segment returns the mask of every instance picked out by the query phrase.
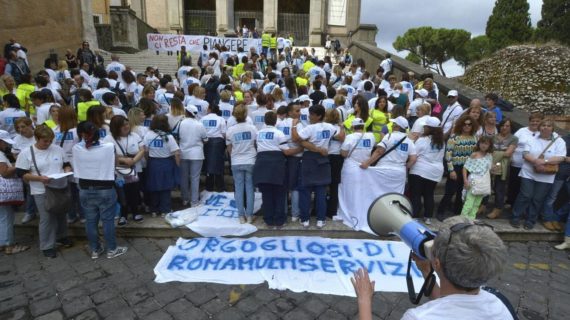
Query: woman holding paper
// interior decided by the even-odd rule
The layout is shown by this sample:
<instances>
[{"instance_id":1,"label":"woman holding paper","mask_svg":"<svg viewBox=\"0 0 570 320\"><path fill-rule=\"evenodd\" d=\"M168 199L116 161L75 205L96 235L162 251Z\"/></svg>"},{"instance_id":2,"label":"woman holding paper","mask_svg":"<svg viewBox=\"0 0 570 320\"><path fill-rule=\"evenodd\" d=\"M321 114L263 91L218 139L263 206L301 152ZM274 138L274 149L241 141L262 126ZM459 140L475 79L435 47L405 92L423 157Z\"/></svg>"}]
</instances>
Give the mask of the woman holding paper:
<instances>
[{"instance_id":1,"label":"woman holding paper","mask_svg":"<svg viewBox=\"0 0 570 320\"><path fill-rule=\"evenodd\" d=\"M65 162L65 155L63 149L57 145L52 144L55 135L52 130L45 126L39 126L35 129L34 134L36 141L34 145L22 150L18 157L16 164L18 175L22 177L24 181L29 183L32 195L35 201L40 218L39 227L38 225L40 249L46 257L53 258L57 257L56 248L56 243L60 243L67 247L73 246L67 235L67 223L65 214L50 213L45 209L46 195L46 186L60 189L66 187L67 183L67 179L50 179L48 175L64 173L64 171L71 171L71 167L68 162Z\"/></svg>"}]
</instances>

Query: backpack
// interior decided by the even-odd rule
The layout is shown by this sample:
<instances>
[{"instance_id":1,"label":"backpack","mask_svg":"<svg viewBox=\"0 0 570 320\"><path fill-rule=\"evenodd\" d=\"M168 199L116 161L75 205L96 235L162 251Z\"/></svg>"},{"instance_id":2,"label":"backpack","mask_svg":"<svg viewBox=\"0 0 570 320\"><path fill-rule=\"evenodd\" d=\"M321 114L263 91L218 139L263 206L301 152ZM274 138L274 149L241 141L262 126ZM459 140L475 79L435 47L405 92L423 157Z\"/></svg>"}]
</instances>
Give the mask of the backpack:
<instances>
[{"instance_id":1,"label":"backpack","mask_svg":"<svg viewBox=\"0 0 570 320\"><path fill-rule=\"evenodd\" d=\"M17 62L11 62L9 63L12 69L11 74L15 81L17 85L21 84L22 79L21 79L24 74L30 74L30 70L28 66L24 60L23 59L19 59L15 61Z\"/></svg>"},{"instance_id":2,"label":"backpack","mask_svg":"<svg viewBox=\"0 0 570 320\"><path fill-rule=\"evenodd\" d=\"M120 89L120 83L118 80L114 88L111 88L111 91L116 94L120 101L122 105L123 111L128 112L132 106L131 105L128 98L127 97L124 89Z\"/></svg>"},{"instance_id":3,"label":"backpack","mask_svg":"<svg viewBox=\"0 0 570 320\"><path fill-rule=\"evenodd\" d=\"M333 44L334 50L338 51L339 49L340 51L341 46L340 42L338 39L334 41L334 46Z\"/></svg>"},{"instance_id":4,"label":"backpack","mask_svg":"<svg viewBox=\"0 0 570 320\"><path fill-rule=\"evenodd\" d=\"M511 112L515 108L513 104L510 102L503 99L499 98L497 102L496 101L496 106L500 108L503 111Z\"/></svg>"}]
</instances>

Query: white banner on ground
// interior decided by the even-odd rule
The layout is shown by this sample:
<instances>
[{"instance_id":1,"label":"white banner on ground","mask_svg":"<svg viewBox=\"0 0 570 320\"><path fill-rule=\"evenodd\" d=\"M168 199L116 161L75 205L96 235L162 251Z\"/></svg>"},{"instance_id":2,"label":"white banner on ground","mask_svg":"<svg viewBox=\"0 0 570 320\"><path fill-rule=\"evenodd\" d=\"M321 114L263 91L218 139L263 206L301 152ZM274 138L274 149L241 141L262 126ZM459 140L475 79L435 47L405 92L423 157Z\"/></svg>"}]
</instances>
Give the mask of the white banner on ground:
<instances>
[{"instance_id":1,"label":"white banner on ground","mask_svg":"<svg viewBox=\"0 0 570 320\"><path fill-rule=\"evenodd\" d=\"M203 191L201 194L202 206L197 208L200 210L198 218L186 226L195 232L205 237L228 236L242 236L250 234L258 230L253 224L240 224L238 213L234 198L234 194L228 192L220 193ZM254 200L254 213L260 210L262 201L260 193L255 193Z\"/></svg>"},{"instance_id":2,"label":"white banner on ground","mask_svg":"<svg viewBox=\"0 0 570 320\"><path fill-rule=\"evenodd\" d=\"M261 39L245 38L236 38L214 37L210 36L188 35L162 34L155 34L149 33L147 35L148 49L150 50L163 51L176 51L180 50L181 46L185 46L187 51L199 51L203 50L203 45L207 45L209 50L213 50L216 44L227 47L229 51L236 52L239 46L247 52L251 47L255 47L257 52L261 53Z\"/></svg>"},{"instance_id":3,"label":"white banner on ground","mask_svg":"<svg viewBox=\"0 0 570 320\"><path fill-rule=\"evenodd\" d=\"M334 239L315 237L278 237L235 239L217 237L213 238L178 239L176 245L170 246L154 269L156 277L155 282L161 283L173 281L188 282L209 282L225 284L258 284L267 281L270 288L283 290L288 289L295 292L307 292L348 296L356 296L350 280L353 272L362 267L368 268L371 280L376 280L375 291L398 292L407 292L406 275L409 248L403 242L370 240ZM413 264L411 273L416 288L420 288L423 283L423 276Z\"/></svg>"}]
</instances>

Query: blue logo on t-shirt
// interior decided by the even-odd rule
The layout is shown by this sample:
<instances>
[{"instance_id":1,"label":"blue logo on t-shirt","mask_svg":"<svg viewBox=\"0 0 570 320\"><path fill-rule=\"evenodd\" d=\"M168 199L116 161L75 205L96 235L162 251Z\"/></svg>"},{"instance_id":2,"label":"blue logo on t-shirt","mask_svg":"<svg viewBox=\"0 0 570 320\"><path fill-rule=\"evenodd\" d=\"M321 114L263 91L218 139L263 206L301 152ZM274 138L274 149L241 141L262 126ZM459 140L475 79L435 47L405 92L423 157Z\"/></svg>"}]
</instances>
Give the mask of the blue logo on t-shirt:
<instances>
[{"instance_id":1,"label":"blue logo on t-shirt","mask_svg":"<svg viewBox=\"0 0 570 320\"><path fill-rule=\"evenodd\" d=\"M303 121L307 121L308 120L308 116L303 114L301 116L300 114L300 119Z\"/></svg>"},{"instance_id":2,"label":"blue logo on t-shirt","mask_svg":"<svg viewBox=\"0 0 570 320\"><path fill-rule=\"evenodd\" d=\"M217 120L203 120L202 122L204 126L208 128L212 128L217 126Z\"/></svg>"},{"instance_id":3,"label":"blue logo on t-shirt","mask_svg":"<svg viewBox=\"0 0 570 320\"><path fill-rule=\"evenodd\" d=\"M274 133L272 132L260 132L259 135L259 139L262 140L273 140L274 138Z\"/></svg>"},{"instance_id":4,"label":"blue logo on t-shirt","mask_svg":"<svg viewBox=\"0 0 570 320\"><path fill-rule=\"evenodd\" d=\"M222 113L222 117L227 118L229 118L231 116L231 112L228 110L223 110Z\"/></svg>"},{"instance_id":5,"label":"blue logo on t-shirt","mask_svg":"<svg viewBox=\"0 0 570 320\"><path fill-rule=\"evenodd\" d=\"M164 144L162 140L160 139L156 139L152 141L151 142L149 147L154 148L163 148L164 146Z\"/></svg>"},{"instance_id":6,"label":"blue logo on t-shirt","mask_svg":"<svg viewBox=\"0 0 570 320\"><path fill-rule=\"evenodd\" d=\"M257 123L264 123L264 116L255 116L254 122Z\"/></svg>"},{"instance_id":7,"label":"blue logo on t-shirt","mask_svg":"<svg viewBox=\"0 0 570 320\"><path fill-rule=\"evenodd\" d=\"M252 139L251 132L240 132L235 134L234 135L234 142L238 142L247 141Z\"/></svg>"},{"instance_id":8,"label":"blue logo on t-shirt","mask_svg":"<svg viewBox=\"0 0 570 320\"><path fill-rule=\"evenodd\" d=\"M145 119L143 123L143 126L148 127L149 127L151 123L151 119Z\"/></svg>"},{"instance_id":9,"label":"blue logo on t-shirt","mask_svg":"<svg viewBox=\"0 0 570 320\"><path fill-rule=\"evenodd\" d=\"M107 133L105 129L101 128L100 130L99 128L99 132L100 138L102 138L106 137Z\"/></svg>"},{"instance_id":10,"label":"blue logo on t-shirt","mask_svg":"<svg viewBox=\"0 0 570 320\"><path fill-rule=\"evenodd\" d=\"M330 139L330 135L331 136L330 130L325 130L321 131L318 131L317 134L317 140Z\"/></svg>"},{"instance_id":11,"label":"blue logo on t-shirt","mask_svg":"<svg viewBox=\"0 0 570 320\"><path fill-rule=\"evenodd\" d=\"M358 146L361 147L366 148L370 148L371 146L371 140L369 139L363 139L359 142Z\"/></svg>"},{"instance_id":12,"label":"blue logo on t-shirt","mask_svg":"<svg viewBox=\"0 0 570 320\"><path fill-rule=\"evenodd\" d=\"M276 127L280 130L286 135L289 136L290 134L290 127Z\"/></svg>"},{"instance_id":13,"label":"blue logo on t-shirt","mask_svg":"<svg viewBox=\"0 0 570 320\"><path fill-rule=\"evenodd\" d=\"M15 117L9 117L5 118L5 124L8 125L14 125L15 121L19 118Z\"/></svg>"},{"instance_id":14,"label":"blue logo on t-shirt","mask_svg":"<svg viewBox=\"0 0 570 320\"><path fill-rule=\"evenodd\" d=\"M408 151L408 144L406 143L402 143L400 146L400 150L406 152Z\"/></svg>"}]
</instances>

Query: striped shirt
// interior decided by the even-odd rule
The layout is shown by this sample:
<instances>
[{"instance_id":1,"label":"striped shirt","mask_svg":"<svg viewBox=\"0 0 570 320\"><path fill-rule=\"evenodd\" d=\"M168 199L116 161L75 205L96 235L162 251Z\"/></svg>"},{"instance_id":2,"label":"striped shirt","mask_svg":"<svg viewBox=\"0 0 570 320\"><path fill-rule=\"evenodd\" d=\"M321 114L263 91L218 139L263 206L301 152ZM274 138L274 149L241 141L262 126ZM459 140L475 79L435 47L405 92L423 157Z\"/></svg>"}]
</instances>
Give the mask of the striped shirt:
<instances>
[{"instance_id":1,"label":"striped shirt","mask_svg":"<svg viewBox=\"0 0 570 320\"><path fill-rule=\"evenodd\" d=\"M474 150L478 139L474 136L462 136L458 135L450 138L447 143L446 152L446 160L448 169L450 172L454 170L454 166L463 166L470 157Z\"/></svg>"}]
</instances>

